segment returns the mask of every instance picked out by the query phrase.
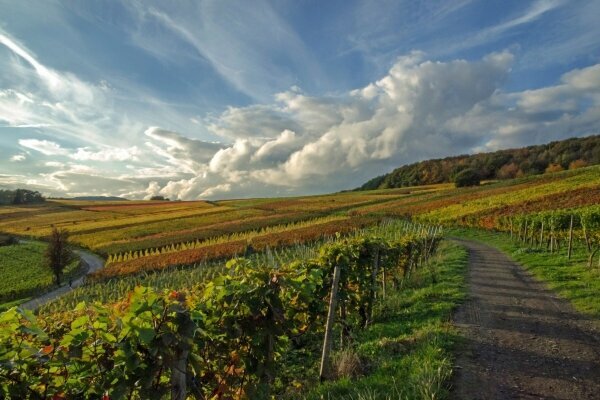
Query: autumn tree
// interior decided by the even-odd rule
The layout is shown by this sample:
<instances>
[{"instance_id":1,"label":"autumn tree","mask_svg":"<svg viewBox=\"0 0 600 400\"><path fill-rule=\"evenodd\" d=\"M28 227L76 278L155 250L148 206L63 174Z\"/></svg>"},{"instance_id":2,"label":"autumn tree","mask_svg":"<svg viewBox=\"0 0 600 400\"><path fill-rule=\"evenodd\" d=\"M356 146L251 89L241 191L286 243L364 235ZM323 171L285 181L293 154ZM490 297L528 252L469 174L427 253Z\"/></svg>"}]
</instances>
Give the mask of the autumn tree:
<instances>
[{"instance_id":1,"label":"autumn tree","mask_svg":"<svg viewBox=\"0 0 600 400\"><path fill-rule=\"evenodd\" d=\"M564 169L561 165L556 163L552 163L545 169L545 173L559 172L560 171L564 170Z\"/></svg>"},{"instance_id":2,"label":"autumn tree","mask_svg":"<svg viewBox=\"0 0 600 400\"><path fill-rule=\"evenodd\" d=\"M60 279L64 269L73 258L73 254L68 243L68 230L53 228L48 246L45 254L47 266L50 268L55 277L57 285L60 285Z\"/></svg>"},{"instance_id":3,"label":"autumn tree","mask_svg":"<svg viewBox=\"0 0 600 400\"><path fill-rule=\"evenodd\" d=\"M497 173L497 178L500 179L511 179L516 177L519 172L519 166L514 163L510 163L501 167Z\"/></svg>"},{"instance_id":4,"label":"autumn tree","mask_svg":"<svg viewBox=\"0 0 600 400\"><path fill-rule=\"evenodd\" d=\"M588 166L588 163L585 161L581 159L576 159L578 160L573 161L569 164L569 168L570 170L584 167Z\"/></svg>"}]
</instances>

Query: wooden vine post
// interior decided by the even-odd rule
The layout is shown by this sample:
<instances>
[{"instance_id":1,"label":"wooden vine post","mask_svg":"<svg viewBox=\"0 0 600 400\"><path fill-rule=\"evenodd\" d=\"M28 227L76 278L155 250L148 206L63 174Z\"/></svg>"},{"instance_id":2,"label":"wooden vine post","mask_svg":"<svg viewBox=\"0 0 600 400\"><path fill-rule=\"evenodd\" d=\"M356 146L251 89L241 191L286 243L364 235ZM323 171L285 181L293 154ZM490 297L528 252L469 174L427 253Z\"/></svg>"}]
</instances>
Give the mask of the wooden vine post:
<instances>
[{"instance_id":1,"label":"wooden vine post","mask_svg":"<svg viewBox=\"0 0 600 400\"><path fill-rule=\"evenodd\" d=\"M326 324L325 334L324 338L320 368L320 381L322 382L327 379L327 375L332 342L332 334L335 315L335 311L337 303L337 298L341 269L337 264L334 268L332 287L330 296L329 307Z\"/></svg>"},{"instance_id":2,"label":"wooden vine post","mask_svg":"<svg viewBox=\"0 0 600 400\"><path fill-rule=\"evenodd\" d=\"M382 299L384 299L385 301L386 295L386 277L387 279L386 272L386 268L385 264L383 265L382 266Z\"/></svg>"},{"instance_id":3,"label":"wooden vine post","mask_svg":"<svg viewBox=\"0 0 600 400\"><path fill-rule=\"evenodd\" d=\"M540 248L543 244L544 230L544 221L542 218L541 225L540 236L539 243Z\"/></svg>"},{"instance_id":4,"label":"wooden vine post","mask_svg":"<svg viewBox=\"0 0 600 400\"><path fill-rule=\"evenodd\" d=\"M173 357L167 361L171 370L170 382L171 400L185 400L187 397L187 372L188 358L190 353L191 347L190 343L186 340L180 340L173 348ZM195 325L191 318L190 313L182 302L181 306L182 310L178 312L180 327L180 334L185 338L193 338Z\"/></svg>"},{"instance_id":5,"label":"wooden vine post","mask_svg":"<svg viewBox=\"0 0 600 400\"><path fill-rule=\"evenodd\" d=\"M365 328L370 324L372 320L373 306L376 296L377 288L377 279L379 267L380 259L380 250L378 246L375 250L371 272L371 287L369 293L369 299L367 313L364 323Z\"/></svg>"},{"instance_id":6,"label":"wooden vine post","mask_svg":"<svg viewBox=\"0 0 600 400\"><path fill-rule=\"evenodd\" d=\"M569 230L568 249L568 257L569 261L571 259L572 251L573 230L573 215L571 215L570 220Z\"/></svg>"}]
</instances>

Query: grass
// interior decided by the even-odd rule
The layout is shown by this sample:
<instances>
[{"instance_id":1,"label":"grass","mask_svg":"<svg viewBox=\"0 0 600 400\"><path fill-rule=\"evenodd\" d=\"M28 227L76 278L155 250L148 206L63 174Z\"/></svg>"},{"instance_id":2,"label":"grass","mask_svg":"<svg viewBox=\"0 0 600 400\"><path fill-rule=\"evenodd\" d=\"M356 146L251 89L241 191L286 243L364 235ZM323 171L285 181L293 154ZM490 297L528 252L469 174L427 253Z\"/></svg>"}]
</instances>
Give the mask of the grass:
<instances>
[{"instance_id":1,"label":"grass","mask_svg":"<svg viewBox=\"0 0 600 400\"><path fill-rule=\"evenodd\" d=\"M344 378L319 385L308 393L306 399L437 399L447 397L447 381L452 373L452 350L458 338L458 333L449 321L453 311L466 295L465 275L467 264L467 253L464 248L449 242L443 242L431 265L414 273L408 286L392 293L377 307L375 320L369 329L359 333L353 349L366 366L367 374L356 379Z\"/></svg>"},{"instance_id":2,"label":"grass","mask_svg":"<svg viewBox=\"0 0 600 400\"><path fill-rule=\"evenodd\" d=\"M546 249L530 248L516 240L511 240L509 234L469 228L455 228L446 233L450 235L475 240L499 249L523 266L536 278L546 283L547 287L562 297L570 301L578 311L596 318L600 318L600 276L600 272L595 263L592 269L587 268L587 253L582 243L574 241L574 249L571 260L567 259L565 247L561 249L559 253L550 254Z\"/></svg>"},{"instance_id":3,"label":"grass","mask_svg":"<svg viewBox=\"0 0 600 400\"><path fill-rule=\"evenodd\" d=\"M54 286L54 278L52 272L44 266L44 254L47 244L39 242L27 242L23 243L0 247L0 275L2 279L0 282L0 310L16 305L26 300L30 297L41 294ZM77 272L78 261L74 261L65 269L65 277L71 276Z\"/></svg>"}]
</instances>

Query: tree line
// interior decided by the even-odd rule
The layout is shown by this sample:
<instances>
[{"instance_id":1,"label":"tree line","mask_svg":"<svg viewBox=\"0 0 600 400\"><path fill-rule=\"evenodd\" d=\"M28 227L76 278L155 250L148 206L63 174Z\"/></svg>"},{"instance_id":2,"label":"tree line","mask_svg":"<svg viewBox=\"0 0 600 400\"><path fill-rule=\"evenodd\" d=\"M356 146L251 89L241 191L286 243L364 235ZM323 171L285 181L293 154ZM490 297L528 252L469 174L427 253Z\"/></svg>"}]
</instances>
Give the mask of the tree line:
<instances>
[{"instance_id":1,"label":"tree line","mask_svg":"<svg viewBox=\"0 0 600 400\"><path fill-rule=\"evenodd\" d=\"M541 145L470 155L463 155L423 161L400 167L389 173L372 179L355 190L369 190L454 182L456 177L465 170L475 171L480 180L501 179L510 179L530 175L534 175L600 164L600 135L581 138L573 138Z\"/></svg>"},{"instance_id":2,"label":"tree line","mask_svg":"<svg viewBox=\"0 0 600 400\"><path fill-rule=\"evenodd\" d=\"M25 189L18 189L14 190L0 190L0 205L7 205L11 204L15 205L30 204L41 203L45 201L45 199L41 193L37 191L33 191Z\"/></svg>"}]
</instances>

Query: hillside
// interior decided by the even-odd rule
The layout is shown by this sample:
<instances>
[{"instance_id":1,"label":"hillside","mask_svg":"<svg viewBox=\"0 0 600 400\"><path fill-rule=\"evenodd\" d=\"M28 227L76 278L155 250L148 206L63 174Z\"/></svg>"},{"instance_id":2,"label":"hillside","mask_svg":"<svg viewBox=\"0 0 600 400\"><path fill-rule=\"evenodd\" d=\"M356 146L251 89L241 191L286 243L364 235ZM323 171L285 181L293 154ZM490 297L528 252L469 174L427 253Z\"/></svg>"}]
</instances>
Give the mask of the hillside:
<instances>
[{"instance_id":1,"label":"hillside","mask_svg":"<svg viewBox=\"0 0 600 400\"><path fill-rule=\"evenodd\" d=\"M547 144L514 149L500 150L495 152L456 156L439 159L428 160L403 166L391 172L372 179L355 190L366 190L392 188L452 182L454 175L465 169L473 169L478 172L482 180L509 179L530 175L538 175L547 172L555 172L590 165L600 164L600 135L581 138L571 138L566 140L551 142Z\"/></svg>"},{"instance_id":2,"label":"hillside","mask_svg":"<svg viewBox=\"0 0 600 400\"><path fill-rule=\"evenodd\" d=\"M185 370L196 384L182 384L183 398L207 398L220 391L223 398L250 398L319 399L364 398L363 393L399 393L400 398L446 398L455 363L458 328L447 325L452 313L467 296L465 276L472 259L500 258L499 250L474 248L480 255L467 252L463 244L442 239L444 235L474 237L504 249L582 312L595 317L600 314L598 271L588 266L591 259L596 264L600 240L600 165L538 175L532 175L465 188L444 184L305 197L247 199L206 202L50 200L37 205L9 205L0 208L0 231L32 239L43 239L55 228L69 230L71 242L106 257L105 267L87 276L85 284L41 304L35 319L14 306L35 292L36 279L21 279L19 293L7 291L0 326L0 339L7 351L0 354L0 388L24 399L26 390L69 398L97 398L103 393L112 398L168 398L172 383ZM551 325L539 325L542 368L548 366L554 340L562 346L573 337L555 338L556 326L568 333L563 319ZM10 260L23 260L9 268L13 289L28 250L13 246ZM564 398L583 398L576 390L598 380L595 376L564 386ZM13 367L12 354L24 354L31 348L34 354L23 359L20 370ZM518 333L504 328L506 342L524 343ZM489 324L508 324L514 317L505 312ZM495 346L493 354L509 355L504 364L511 366L513 354ZM322 348L332 349L320 371ZM579 368L579 358L564 354L567 361ZM582 341L582 352L594 347L595 341ZM514 271L521 267L507 261L503 271ZM468 354L482 354L481 346L475 343ZM329 311L334 286L339 300ZM498 298L507 298L497 288L487 287ZM553 297L544 298L541 309L553 303ZM32 386L35 376L48 384ZM574 367L567 370L570 376L579 376ZM16 379L2 380L10 372ZM153 385L137 385L145 379Z\"/></svg>"}]
</instances>

